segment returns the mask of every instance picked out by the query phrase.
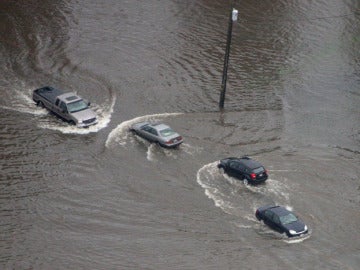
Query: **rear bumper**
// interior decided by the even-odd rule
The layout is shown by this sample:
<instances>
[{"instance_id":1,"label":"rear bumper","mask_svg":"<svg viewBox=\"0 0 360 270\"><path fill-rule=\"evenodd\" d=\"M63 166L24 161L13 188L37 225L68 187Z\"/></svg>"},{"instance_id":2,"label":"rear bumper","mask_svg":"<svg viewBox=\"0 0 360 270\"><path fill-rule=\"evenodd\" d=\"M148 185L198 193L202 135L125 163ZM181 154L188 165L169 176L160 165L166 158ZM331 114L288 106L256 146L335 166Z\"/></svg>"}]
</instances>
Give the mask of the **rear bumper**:
<instances>
[{"instance_id":1,"label":"rear bumper","mask_svg":"<svg viewBox=\"0 0 360 270\"><path fill-rule=\"evenodd\" d=\"M180 142L179 142L172 144L162 144L160 145L166 148L175 148L179 146L184 142L182 141Z\"/></svg>"},{"instance_id":2,"label":"rear bumper","mask_svg":"<svg viewBox=\"0 0 360 270\"><path fill-rule=\"evenodd\" d=\"M264 183L267 179L267 176L266 178L253 180L249 179L251 180L248 180L248 183L251 184L256 185Z\"/></svg>"}]
</instances>

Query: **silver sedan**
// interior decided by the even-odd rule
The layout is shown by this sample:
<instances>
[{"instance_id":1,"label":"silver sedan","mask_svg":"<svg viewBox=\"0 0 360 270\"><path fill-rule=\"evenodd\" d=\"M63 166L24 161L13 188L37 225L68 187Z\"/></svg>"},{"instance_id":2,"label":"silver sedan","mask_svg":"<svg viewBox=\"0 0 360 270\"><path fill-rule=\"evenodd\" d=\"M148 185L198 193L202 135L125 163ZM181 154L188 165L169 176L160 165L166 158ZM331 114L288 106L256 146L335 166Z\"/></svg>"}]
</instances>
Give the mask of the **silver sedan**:
<instances>
[{"instance_id":1,"label":"silver sedan","mask_svg":"<svg viewBox=\"0 0 360 270\"><path fill-rule=\"evenodd\" d=\"M141 122L135 124L131 126L130 131L134 132L138 135L148 140L148 141L157 143L163 147L172 148L179 146L183 142L183 138L178 133L171 129L168 125L160 123Z\"/></svg>"}]
</instances>

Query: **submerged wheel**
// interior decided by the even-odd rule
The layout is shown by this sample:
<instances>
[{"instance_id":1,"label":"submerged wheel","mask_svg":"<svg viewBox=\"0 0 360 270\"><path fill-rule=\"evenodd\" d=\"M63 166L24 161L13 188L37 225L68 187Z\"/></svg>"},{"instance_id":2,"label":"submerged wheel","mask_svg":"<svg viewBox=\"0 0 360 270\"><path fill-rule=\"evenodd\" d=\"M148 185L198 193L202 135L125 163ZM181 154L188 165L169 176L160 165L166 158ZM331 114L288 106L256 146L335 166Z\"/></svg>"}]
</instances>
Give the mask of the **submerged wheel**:
<instances>
[{"instance_id":1,"label":"submerged wheel","mask_svg":"<svg viewBox=\"0 0 360 270\"><path fill-rule=\"evenodd\" d=\"M243 181L244 185L248 185L248 179L246 178L245 177Z\"/></svg>"},{"instance_id":2,"label":"submerged wheel","mask_svg":"<svg viewBox=\"0 0 360 270\"><path fill-rule=\"evenodd\" d=\"M39 107L44 108L44 105L42 101L38 101L37 104Z\"/></svg>"},{"instance_id":3,"label":"submerged wheel","mask_svg":"<svg viewBox=\"0 0 360 270\"><path fill-rule=\"evenodd\" d=\"M72 120L68 122L71 124L69 125L76 125L76 123Z\"/></svg>"}]
</instances>

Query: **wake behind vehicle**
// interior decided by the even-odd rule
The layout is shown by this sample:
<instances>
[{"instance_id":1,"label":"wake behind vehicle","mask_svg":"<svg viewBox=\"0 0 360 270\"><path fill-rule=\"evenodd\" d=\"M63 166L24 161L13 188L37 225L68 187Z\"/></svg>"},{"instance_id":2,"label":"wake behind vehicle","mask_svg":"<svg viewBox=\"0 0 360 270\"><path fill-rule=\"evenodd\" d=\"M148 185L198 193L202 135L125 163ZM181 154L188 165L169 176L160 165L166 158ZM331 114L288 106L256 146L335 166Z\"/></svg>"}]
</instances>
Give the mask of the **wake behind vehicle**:
<instances>
[{"instance_id":1,"label":"wake behind vehicle","mask_svg":"<svg viewBox=\"0 0 360 270\"><path fill-rule=\"evenodd\" d=\"M183 139L180 135L167 125L162 123L139 122L131 126L130 131L134 132L141 137L148 140L148 141L158 143L161 147L172 148L179 146L182 142L183 144Z\"/></svg>"},{"instance_id":2,"label":"wake behind vehicle","mask_svg":"<svg viewBox=\"0 0 360 270\"><path fill-rule=\"evenodd\" d=\"M221 160L218 164L218 168L224 170L224 172L230 176L237 178L243 181L245 185L250 184L259 184L264 182L268 179L268 175L267 171L262 164L254 160L249 157L244 157L238 158L234 157L230 157Z\"/></svg>"},{"instance_id":3,"label":"wake behind vehicle","mask_svg":"<svg viewBox=\"0 0 360 270\"><path fill-rule=\"evenodd\" d=\"M62 91L52 87L47 86L40 88L33 91L33 100L38 106L46 108L57 115L70 123L75 125L78 127L87 127L95 124L98 122L97 117L94 111L89 108L90 104L89 102L85 102L82 98L73 93L65 93Z\"/></svg>"},{"instance_id":4,"label":"wake behind vehicle","mask_svg":"<svg viewBox=\"0 0 360 270\"><path fill-rule=\"evenodd\" d=\"M255 215L259 221L263 220L264 223L274 230L280 233L285 233L289 237L301 236L308 233L308 227L292 212L281 206L264 206L257 209Z\"/></svg>"}]
</instances>

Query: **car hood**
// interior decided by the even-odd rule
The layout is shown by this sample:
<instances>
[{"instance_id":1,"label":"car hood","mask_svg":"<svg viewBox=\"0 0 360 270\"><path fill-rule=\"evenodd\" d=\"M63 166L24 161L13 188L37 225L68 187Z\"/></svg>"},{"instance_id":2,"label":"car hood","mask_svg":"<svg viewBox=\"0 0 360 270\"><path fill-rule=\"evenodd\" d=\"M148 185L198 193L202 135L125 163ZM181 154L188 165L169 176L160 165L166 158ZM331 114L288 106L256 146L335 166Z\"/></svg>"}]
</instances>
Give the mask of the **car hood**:
<instances>
[{"instance_id":1,"label":"car hood","mask_svg":"<svg viewBox=\"0 0 360 270\"><path fill-rule=\"evenodd\" d=\"M297 222L293 222L288 224L283 225L286 229L291 230L293 230L297 232L303 232L305 229L305 225L304 223L300 221L295 221Z\"/></svg>"},{"instance_id":2,"label":"car hood","mask_svg":"<svg viewBox=\"0 0 360 270\"><path fill-rule=\"evenodd\" d=\"M79 122L82 121L94 118L96 118L96 116L95 112L90 109L86 109L77 112L71 113L72 116L76 118Z\"/></svg>"}]
</instances>

